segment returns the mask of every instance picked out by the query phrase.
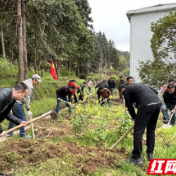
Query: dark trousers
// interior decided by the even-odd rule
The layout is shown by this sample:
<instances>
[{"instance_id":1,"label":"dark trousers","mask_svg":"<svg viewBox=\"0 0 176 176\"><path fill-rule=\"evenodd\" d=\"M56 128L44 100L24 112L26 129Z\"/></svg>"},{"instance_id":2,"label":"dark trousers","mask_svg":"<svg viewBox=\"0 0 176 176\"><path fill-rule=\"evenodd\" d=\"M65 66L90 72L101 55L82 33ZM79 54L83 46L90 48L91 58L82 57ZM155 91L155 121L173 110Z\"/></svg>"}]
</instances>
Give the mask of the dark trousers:
<instances>
[{"instance_id":1,"label":"dark trousers","mask_svg":"<svg viewBox=\"0 0 176 176\"><path fill-rule=\"evenodd\" d=\"M83 101L83 97L84 95L82 91L79 96L79 100Z\"/></svg>"},{"instance_id":2,"label":"dark trousers","mask_svg":"<svg viewBox=\"0 0 176 176\"><path fill-rule=\"evenodd\" d=\"M97 91L98 98L99 104L100 102L100 91Z\"/></svg>"},{"instance_id":3,"label":"dark trousers","mask_svg":"<svg viewBox=\"0 0 176 176\"><path fill-rule=\"evenodd\" d=\"M134 147L132 153L132 157L136 159L137 159L141 156L142 150L142 140L145 129L146 127L147 129L147 139L146 143L147 147L147 153L153 153L154 149L155 141L155 131L158 118L160 112L161 104L157 104L155 105L150 105L138 110L135 120L134 133Z\"/></svg>"},{"instance_id":4,"label":"dark trousers","mask_svg":"<svg viewBox=\"0 0 176 176\"><path fill-rule=\"evenodd\" d=\"M16 102L13 107L12 109L13 115L23 121L27 121L27 119L26 115L24 111L23 105L18 103L19 102ZM21 127L20 130L20 137L24 137L26 135L25 131L25 127ZM11 121L9 124L8 130L14 127L14 125ZM13 133L12 131L11 133Z\"/></svg>"}]
</instances>

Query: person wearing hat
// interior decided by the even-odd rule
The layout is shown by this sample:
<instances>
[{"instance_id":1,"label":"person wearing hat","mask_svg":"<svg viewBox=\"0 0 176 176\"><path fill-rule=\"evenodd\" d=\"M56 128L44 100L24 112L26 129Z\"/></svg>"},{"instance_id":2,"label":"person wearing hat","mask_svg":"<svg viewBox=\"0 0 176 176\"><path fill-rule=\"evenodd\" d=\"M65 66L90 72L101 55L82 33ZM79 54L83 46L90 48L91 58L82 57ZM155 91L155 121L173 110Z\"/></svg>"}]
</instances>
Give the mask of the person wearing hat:
<instances>
[{"instance_id":1,"label":"person wearing hat","mask_svg":"<svg viewBox=\"0 0 176 176\"><path fill-rule=\"evenodd\" d=\"M32 113L30 109L30 102L31 98L34 88L34 86L37 86L41 81L42 83L41 77L39 75L35 74L32 77L32 79L28 79L22 82L25 83L27 85L28 89L28 94L23 98L25 99L18 100L14 105L12 109L13 115L17 117L18 118L23 121L27 121L27 119L26 115L24 111L23 105L25 106L28 112L28 116L32 116ZM22 127L20 129L20 138L31 138L31 136L27 135L26 136L25 129L26 128ZM8 129L10 129L14 127L14 123L10 122L9 125ZM12 137L14 135L13 132L7 134L7 137Z\"/></svg>"}]
</instances>

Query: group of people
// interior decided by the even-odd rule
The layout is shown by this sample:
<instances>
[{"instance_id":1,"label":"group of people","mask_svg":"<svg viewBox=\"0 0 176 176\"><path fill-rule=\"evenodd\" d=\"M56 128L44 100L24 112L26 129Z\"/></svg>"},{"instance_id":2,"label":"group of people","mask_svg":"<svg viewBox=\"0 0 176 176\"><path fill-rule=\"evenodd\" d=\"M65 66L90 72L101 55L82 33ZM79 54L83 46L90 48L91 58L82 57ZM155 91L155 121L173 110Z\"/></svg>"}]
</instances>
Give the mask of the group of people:
<instances>
[{"instance_id":1,"label":"group of people","mask_svg":"<svg viewBox=\"0 0 176 176\"><path fill-rule=\"evenodd\" d=\"M71 106L70 107L69 102L72 102L72 96L74 99L76 105L78 102L76 94L76 90L77 88L77 92L79 96L79 101L83 101L84 93L84 87L86 86L86 82L82 82L84 83L79 86L76 86L76 80L70 80L68 84L68 86L64 86L57 90L56 89L57 100L56 113L59 114L61 102L63 100L66 104L66 105L69 109L69 113L72 113ZM92 90L90 89L89 89L90 91ZM91 79L90 81L92 81ZM68 95L68 99L67 97Z\"/></svg>"},{"instance_id":2,"label":"group of people","mask_svg":"<svg viewBox=\"0 0 176 176\"><path fill-rule=\"evenodd\" d=\"M142 140L145 129L147 128L147 137L146 142L147 148L146 153L149 161L153 158L153 154L155 142L155 131L157 122L161 107L162 105L162 110L164 118L164 123L168 123L169 120L168 109L174 114L172 119L170 123L171 127L175 125L176 113L175 106L176 108L176 85L172 79L170 80L166 90L163 95L164 102L162 103L158 96L158 92L154 89L143 84L134 83L133 77L129 76L126 81L120 75L119 92L120 100L125 99L126 106L131 116L134 121L134 133L133 148L132 155L127 162L139 165L143 163L143 160L141 156L142 150ZM6 117L10 122L8 129L13 128L14 124L18 125L21 124L24 126L20 128L20 138L31 138L31 136L26 135L24 127L27 125L26 121L27 119L24 111L23 104L26 108L29 116L32 116L32 113L30 109L30 102L34 87L38 85L42 81L40 75L34 74L32 78L16 84L13 88L0 88L0 122L2 122ZM79 103L78 102L76 94L76 88L79 95L79 101L83 101L84 91L84 87L86 86L86 82L79 86L76 86L76 80L69 80L68 86L64 86L57 90L56 89L57 100L56 113L59 114L60 107L61 101L65 102L71 114L72 112L69 102L71 102L73 96L75 103ZM105 80L99 83L94 89L98 88L97 93L99 102L100 104L100 95L102 98L101 106L103 106L106 98L110 107L111 105L109 95L113 95L116 84L115 80L111 77L108 81L108 85ZM0 125L0 137L6 136L6 133ZM89 92L87 93L91 94L92 80L90 80L88 84ZM13 136L13 132L8 134L7 133L8 137ZM13 114L9 113L12 109ZM136 114L135 108L137 108L137 112Z\"/></svg>"}]
</instances>

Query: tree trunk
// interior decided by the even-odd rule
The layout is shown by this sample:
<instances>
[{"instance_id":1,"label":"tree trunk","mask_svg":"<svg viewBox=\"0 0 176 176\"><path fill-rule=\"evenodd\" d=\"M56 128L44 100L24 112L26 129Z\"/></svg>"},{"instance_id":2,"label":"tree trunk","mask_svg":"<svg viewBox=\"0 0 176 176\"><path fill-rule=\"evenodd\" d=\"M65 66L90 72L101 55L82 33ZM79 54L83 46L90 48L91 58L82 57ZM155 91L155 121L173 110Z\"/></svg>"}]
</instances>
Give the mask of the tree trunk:
<instances>
[{"instance_id":1,"label":"tree trunk","mask_svg":"<svg viewBox=\"0 0 176 176\"><path fill-rule=\"evenodd\" d=\"M25 7L26 3L25 5L25 0L22 0L22 21L23 35L23 53L24 67L24 79L27 79L27 49L26 34L26 11Z\"/></svg>"},{"instance_id":2,"label":"tree trunk","mask_svg":"<svg viewBox=\"0 0 176 176\"><path fill-rule=\"evenodd\" d=\"M12 67L13 59L13 54L12 43L10 43L10 56L11 54L10 63L10 69Z\"/></svg>"},{"instance_id":3,"label":"tree trunk","mask_svg":"<svg viewBox=\"0 0 176 176\"><path fill-rule=\"evenodd\" d=\"M41 76L42 78L43 76L45 65L45 57L41 57L43 58L42 63Z\"/></svg>"},{"instance_id":4,"label":"tree trunk","mask_svg":"<svg viewBox=\"0 0 176 176\"><path fill-rule=\"evenodd\" d=\"M1 29L1 36L2 50L3 58L5 61L6 57L5 49L4 40L3 31Z\"/></svg>"},{"instance_id":5,"label":"tree trunk","mask_svg":"<svg viewBox=\"0 0 176 176\"><path fill-rule=\"evenodd\" d=\"M80 70L79 63L77 63L77 75L79 79L80 77Z\"/></svg>"},{"instance_id":6,"label":"tree trunk","mask_svg":"<svg viewBox=\"0 0 176 176\"><path fill-rule=\"evenodd\" d=\"M18 58L19 56L18 61L19 70L18 77L18 82L22 82L24 79L24 67L23 52L23 32L22 23L21 8L21 0L17 0L17 19L18 35L18 56L19 54Z\"/></svg>"},{"instance_id":7,"label":"tree trunk","mask_svg":"<svg viewBox=\"0 0 176 176\"><path fill-rule=\"evenodd\" d=\"M36 74L40 75L40 64L41 58L41 54L39 52L39 58L37 63L38 73Z\"/></svg>"},{"instance_id":8,"label":"tree trunk","mask_svg":"<svg viewBox=\"0 0 176 176\"><path fill-rule=\"evenodd\" d=\"M72 71L72 67L73 63L72 62L68 62L69 72L69 81L70 79L70 72Z\"/></svg>"}]
</instances>

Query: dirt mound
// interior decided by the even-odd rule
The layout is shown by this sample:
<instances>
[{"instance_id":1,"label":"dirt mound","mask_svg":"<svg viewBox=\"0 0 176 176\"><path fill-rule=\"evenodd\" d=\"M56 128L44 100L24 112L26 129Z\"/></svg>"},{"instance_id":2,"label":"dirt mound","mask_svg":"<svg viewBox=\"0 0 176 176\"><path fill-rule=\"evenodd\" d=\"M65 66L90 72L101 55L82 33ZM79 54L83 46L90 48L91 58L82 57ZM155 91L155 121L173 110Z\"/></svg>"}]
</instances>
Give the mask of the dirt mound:
<instances>
[{"instance_id":1,"label":"dirt mound","mask_svg":"<svg viewBox=\"0 0 176 176\"><path fill-rule=\"evenodd\" d=\"M47 120L46 122L45 120L45 125L42 124L41 126L37 125L35 126L35 130L36 138L40 139L53 138L53 140L55 136L60 137L66 136L67 135L71 133L72 131L72 124L68 122L60 123L54 123L49 120Z\"/></svg>"},{"instance_id":2,"label":"dirt mound","mask_svg":"<svg viewBox=\"0 0 176 176\"><path fill-rule=\"evenodd\" d=\"M72 116L71 118L71 114L63 114L61 115L65 118L63 119L70 120L71 120Z\"/></svg>"},{"instance_id":3,"label":"dirt mound","mask_svg":"<svg viewBox=\"0 0 176 176\"><path fill-rule=\"evenodd\" d=\"M79 174L80 171L85 174L89 174L95 172L99 168L115 167L113 166L119 167L118 162L118 156L125 152L125 148L123 147L115 151L111 150L106 151L96 148L80 146L75 142L59 142L56 144L48 142L41 140L34 142L30 140L19 139L14 141L13 140L9 141L2 147L0 149L2 151L0 154L0 171L8 170L17 166L21 167L29 165L35 165L35 166L41 163L46 161L47 159L51 159L59 157L64 159L65 156L72 154L73 159L73 163Z\"/></svg>"}]
</instances>

